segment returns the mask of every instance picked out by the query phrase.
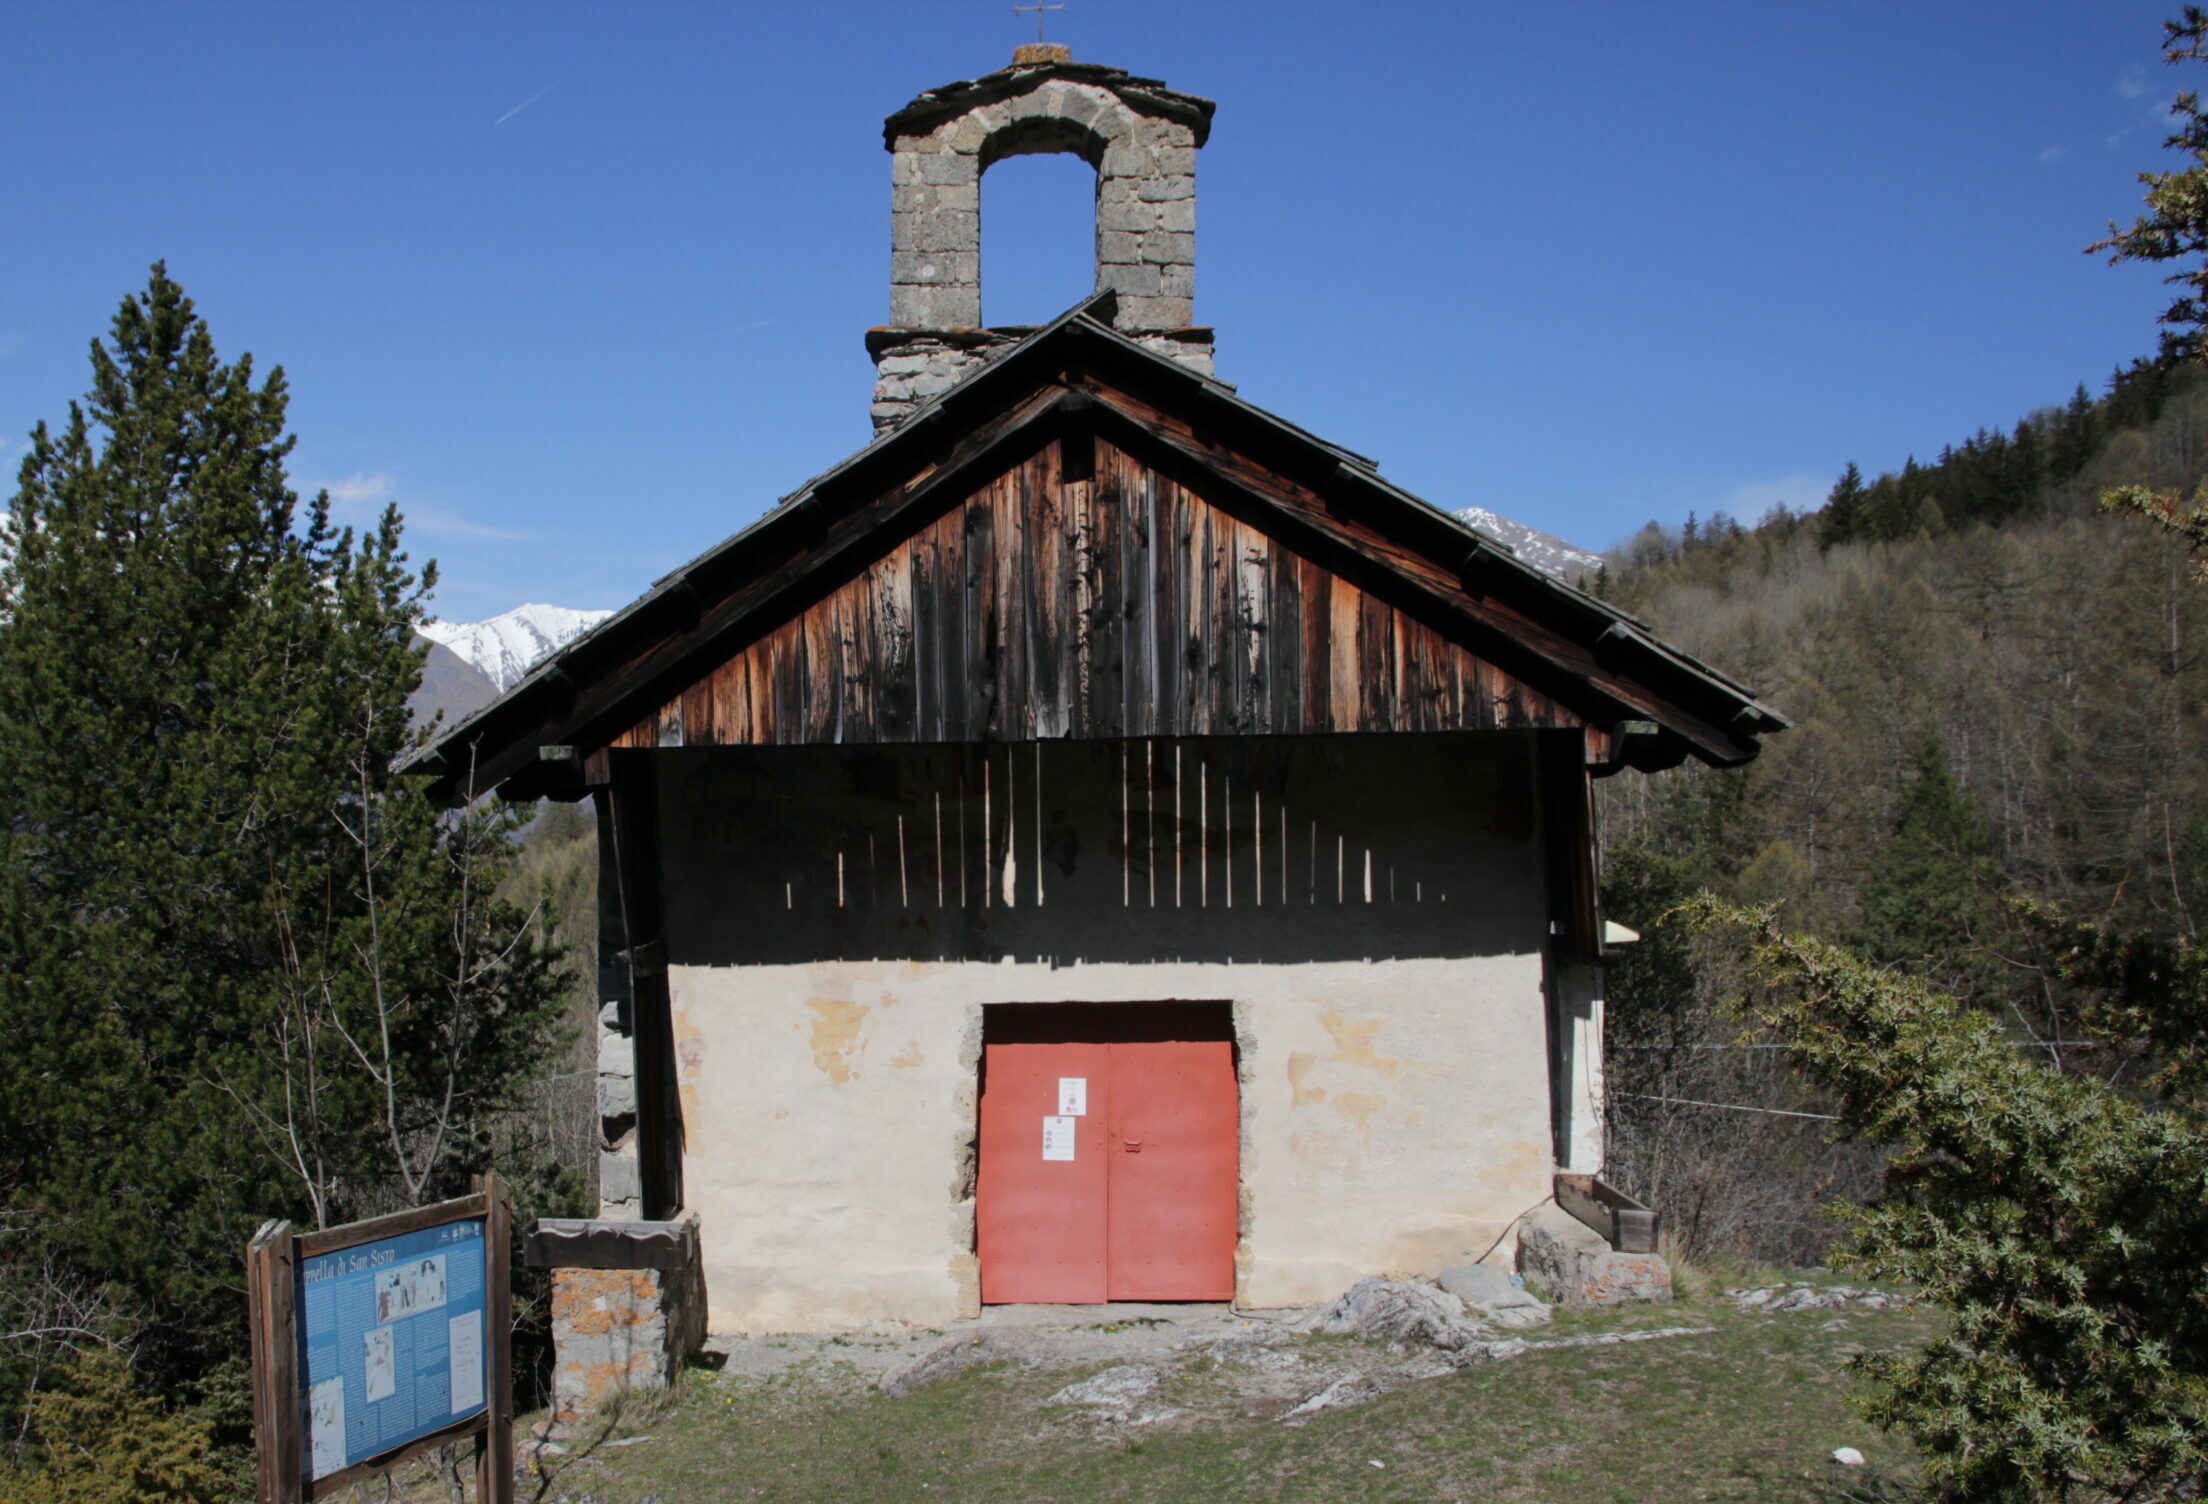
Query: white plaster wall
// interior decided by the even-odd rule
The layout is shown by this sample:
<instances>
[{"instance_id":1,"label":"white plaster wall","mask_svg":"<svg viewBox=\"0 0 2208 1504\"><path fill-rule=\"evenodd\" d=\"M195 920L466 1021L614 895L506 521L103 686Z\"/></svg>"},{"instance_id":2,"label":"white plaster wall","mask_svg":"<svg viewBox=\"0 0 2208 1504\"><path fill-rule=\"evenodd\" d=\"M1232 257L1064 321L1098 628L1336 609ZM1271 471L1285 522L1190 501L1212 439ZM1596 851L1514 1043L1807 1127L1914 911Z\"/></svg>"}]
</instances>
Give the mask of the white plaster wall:
<instances>
[{"instance_id":1,"label":"white plaster wall","mask_svg":"<svg viewBox=\"0 0 2208 1504\"><path fill-rule=\"evenodd\" d=\"M1559 967L1554 982L1559 998L1559 1046L1562 1055L1555 1068L1564 1084L1562 1106L1567 1118L1562 1136L1569 1161L1559 1169L1597 1175L1604 1169L1606 1137L1606 1093L1603 1046L1605 972L1599 965L1579 964Z\"/></svg>"},{"instance_id":2,"label":"white plaster wall","mask_svg":"<svg viewBox=\"0 0 2208 1504\"><path fill-rule=\"evenodd\" d=\"M1232 1001L1237 1013L1244 1109L1238 1304L1265 1308L1323 1301L1366 1274L1429 1274L1479 1254L1548 1190L1553 1164L1540 957L1507 954L1480 958L1278 965L846 962L671 968L670 980L684 1128L686 1204L700 1215L712 1329L723 1332L820 1331L885 1319L933 1325L979 1311L970 1202L981 1006L995 1002Z\"/></svg>"}]
</instances>

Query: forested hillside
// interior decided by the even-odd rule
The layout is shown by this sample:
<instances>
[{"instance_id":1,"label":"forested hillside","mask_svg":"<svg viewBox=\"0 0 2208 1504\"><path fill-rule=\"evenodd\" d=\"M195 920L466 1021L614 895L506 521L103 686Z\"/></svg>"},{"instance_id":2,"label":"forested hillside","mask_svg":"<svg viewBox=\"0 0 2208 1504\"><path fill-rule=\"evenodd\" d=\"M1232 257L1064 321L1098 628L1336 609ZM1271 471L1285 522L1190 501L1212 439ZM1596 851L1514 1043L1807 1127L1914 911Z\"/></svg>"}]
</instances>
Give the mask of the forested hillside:
<instances>
[{"instance_id":1,"label":"forested hillside","mask_svg":"<svg viewBox=\"0 0 2208 1504\"><path fill-rule=\"evenodd\" d=\"M1815 1110L1770 1056L1710 1019L1706 1008L1725 980L1658 916L1693 889L1783 906L1786 921L1942 983L2004 1016L2027 1047L2090 1066L2092 1046L2068 1043L2069 1011L2020 900L2051 904L2076 915L2191 934L2208 893L2208 769L2202 758L2208 600L2179 541L2139 520L2100 512L2099 492L2122 483L2190 493L2202 480L2208 380L2143 364L2117 376L2097 401L2084 395L1866 482L1851 464L1821 512L1643 530L1593 585L1670 639L1754 685L1796 723L1747 768L1717 773L1694 764L1652 778L1618 777L1600 785L1612 916L1651 931L1650 941L1614 974L1611 1022L1619 1174L1663 1202L1690 1243L1795 1259L1817 1252L1829 1235L1814 1203L1871 1187L1877 1156L1824 1150L1818 1119L1741 1115L1733 1107Z\"/></svg>"}]
</instances>

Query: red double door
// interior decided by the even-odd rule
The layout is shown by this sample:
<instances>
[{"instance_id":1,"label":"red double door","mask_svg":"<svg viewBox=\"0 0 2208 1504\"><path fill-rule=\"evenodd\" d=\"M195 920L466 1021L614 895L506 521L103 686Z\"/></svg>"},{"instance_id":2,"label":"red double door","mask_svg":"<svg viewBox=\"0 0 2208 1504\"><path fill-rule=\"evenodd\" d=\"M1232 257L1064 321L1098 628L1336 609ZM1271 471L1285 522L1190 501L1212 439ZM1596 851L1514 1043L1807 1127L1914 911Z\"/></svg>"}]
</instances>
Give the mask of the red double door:
<instances>
[{"instance_id":1,"label":"red double door","mask_svg":"<svg viewBox=\"0 0 2208 1504\"><path fill-rule=\"evenodd\" d=\"M1238 1098L1231 1043L1216 1039L986 1044L977 1187L977 1239L984 1303L1095 1303L1107 1301L1230 1301L1237 1230Z\"/></svg>"}]
</instances>

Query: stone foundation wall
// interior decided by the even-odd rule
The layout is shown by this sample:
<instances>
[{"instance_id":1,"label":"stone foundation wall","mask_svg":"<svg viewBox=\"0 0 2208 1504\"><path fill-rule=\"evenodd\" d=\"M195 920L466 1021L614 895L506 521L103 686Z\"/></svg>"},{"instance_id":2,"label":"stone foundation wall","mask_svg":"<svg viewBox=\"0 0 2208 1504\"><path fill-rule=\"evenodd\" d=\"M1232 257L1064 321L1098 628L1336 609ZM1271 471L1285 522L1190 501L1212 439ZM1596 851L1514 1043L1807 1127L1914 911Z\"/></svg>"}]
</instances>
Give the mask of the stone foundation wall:
<instances>
[{"instance_id":1,"label":"stone foundation wall","mask_svg":"<svg viewBox=\"0 0 2208 1504\"><path fill-rule=\"evenodd\" d=\"M696 1262L675 1270L556 1268L553 1277L552 1323L555 1348L553 1407L556 1420L572 1422L626 1391L661 1389L702 1345L705 1333L705 1301L701 1273Z\"/></svg>"}]
</instances>

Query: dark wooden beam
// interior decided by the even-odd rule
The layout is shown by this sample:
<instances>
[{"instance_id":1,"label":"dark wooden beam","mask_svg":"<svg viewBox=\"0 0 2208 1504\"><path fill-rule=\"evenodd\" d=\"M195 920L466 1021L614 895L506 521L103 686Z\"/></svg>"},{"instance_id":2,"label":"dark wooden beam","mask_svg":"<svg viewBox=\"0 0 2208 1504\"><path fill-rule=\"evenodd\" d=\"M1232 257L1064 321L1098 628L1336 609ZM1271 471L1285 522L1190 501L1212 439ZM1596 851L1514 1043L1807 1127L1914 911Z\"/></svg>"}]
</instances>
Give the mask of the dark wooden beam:
<instances>
[{"instance_id":1,"label":"dark wooden beam","mask_svg":"<svg viewBox=\"0 0 2208 1504\"><path fill-rule=\"evenodd\" d=\"M637 1116L635 1132L643 1219L668 1220L682 1208L682 1132L660 902L661 874L657 825L657 758L650 752L635 752L613 758L613 780L601 803L603 832L610 835L628 978Z\"/></svg>"}]
</instances>

